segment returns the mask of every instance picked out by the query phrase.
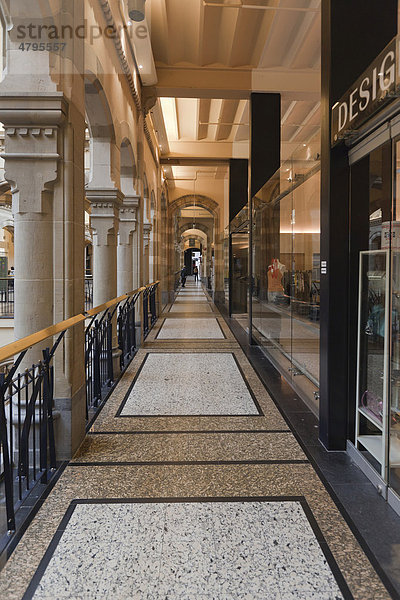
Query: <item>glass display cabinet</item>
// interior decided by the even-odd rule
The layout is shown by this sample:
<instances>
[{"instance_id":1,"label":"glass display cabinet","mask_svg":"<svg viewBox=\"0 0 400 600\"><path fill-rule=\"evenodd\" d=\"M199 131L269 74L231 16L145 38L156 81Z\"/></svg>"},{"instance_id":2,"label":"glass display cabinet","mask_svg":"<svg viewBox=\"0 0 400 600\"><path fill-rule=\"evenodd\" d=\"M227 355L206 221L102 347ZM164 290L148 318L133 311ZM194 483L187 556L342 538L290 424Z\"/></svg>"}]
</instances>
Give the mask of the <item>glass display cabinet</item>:
<instances>
[{"instance_id":1,"label":"glass display cabinet","mask_svg":"<svg viewBox=\"0 0 400 600\"><path fill-rule=\"evenodd\" d=\"M396 320L393 315L394 309L391 299L390 283L392 270L390 262L391 258L389 249L360 251L359 290L357 388L356 423L356 447L386 482L388 465L392 467L400 467L400 439L392 434L389 446L389 429L391 422L396 421L399 411L399 400L398 387L393 385L393 376L396 372L395 365L390 361L391 325L396 327ZM400 258L394 255L393 260L393 269Z\"/></svg>"}]
</instances>

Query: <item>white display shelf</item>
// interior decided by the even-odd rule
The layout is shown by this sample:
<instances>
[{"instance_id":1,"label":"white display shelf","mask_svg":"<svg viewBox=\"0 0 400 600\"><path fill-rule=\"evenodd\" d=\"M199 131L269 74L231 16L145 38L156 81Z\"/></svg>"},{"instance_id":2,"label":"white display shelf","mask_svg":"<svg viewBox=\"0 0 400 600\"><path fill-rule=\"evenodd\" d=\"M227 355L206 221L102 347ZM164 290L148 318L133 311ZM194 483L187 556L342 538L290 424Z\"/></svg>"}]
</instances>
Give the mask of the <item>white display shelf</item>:
<instances>
[{"instance_id":1,"label":"white display shelf","mask_svg":"<svg viewBox=\"0 0 400 600\"><path fill-rule=\"evenodd\" d=\"M358 437L358 442L363 445L368 452L381 464L383 460L382 453L383 448L382 437L381 435L364 435ZM392 436L390 439L390 463L389 463L391 467L396 467L400 466L400 442L399 438Z\"/></svg>"},{"instance_id":2,"label":"white display shelf","mask_svg":"<svg viewBox=\"0 0 400 600\"><path fill-rule=\"evenodd\" d=\"M359 413L361 414L375 426L381 431L382 431L383 427L382 423L378 419L373 417L369 412L362 407L359 406L358 409Z\"/></svg>"}]
</instances>

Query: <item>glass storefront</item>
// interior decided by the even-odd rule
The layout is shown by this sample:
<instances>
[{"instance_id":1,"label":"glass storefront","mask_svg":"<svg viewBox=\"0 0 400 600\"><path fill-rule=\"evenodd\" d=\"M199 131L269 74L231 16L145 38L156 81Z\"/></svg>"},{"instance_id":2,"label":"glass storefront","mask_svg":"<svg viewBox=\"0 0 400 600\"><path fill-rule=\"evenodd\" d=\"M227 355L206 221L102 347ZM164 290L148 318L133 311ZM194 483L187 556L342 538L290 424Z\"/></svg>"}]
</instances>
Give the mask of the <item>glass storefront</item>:
<instances>
[{"instance_id":1,"label":"glass storefront","mask_svg":"<svg viewBox=\"0 0 400 600\"><path fill-rule=\"evenodd\" d=\"M320 179L319 142L299 148L281 167L253 199L253 234L252 245L253 261L252 330L254 338L261 345L278 368L293 385L314 412L318 414L319 360L320 271Z\"/></svg>"},{"instance_id":2,"label":"glass storefront","mask_svg":"<svg viewBox=\"0 0 400 600\"><path fill-rule=\"evenodd\" d=\"M357 221L351 224L351 239L355 238L358 245L357 259L358 265L353 265L353 277L358 275L358 314L355 425L355 446L388 487L389 493L396 492L400 497L400 205L400 142L396 139L387 142L372 150L360 160L351 165L351 189L352 215L357 214Z\"/></svg>"},{"instance_id":3,"label":"glass storefront","mask_svg":"<svg viewBox=\"0 0 400 600\"><path fill-rule=\"evenodd\" d=\"M229 280L230 262L229 255L230 251L229 236L229 226L224 231L223 245L224 267L224 301L225 307L227 312L229 312L229 285L230 287Z\"/></svg>"},{"instance_id":4,"label":"glass storefront","mask_svg":"<svg viewBox=\"0 0 400 600\"><path fill-rule=\"evenodd\" d=\"M249 212L247 204L236 216L230 223L230 261L231 269L230 312L246 330L248 326L249 279Z\"/></svg>"}]
</instances>

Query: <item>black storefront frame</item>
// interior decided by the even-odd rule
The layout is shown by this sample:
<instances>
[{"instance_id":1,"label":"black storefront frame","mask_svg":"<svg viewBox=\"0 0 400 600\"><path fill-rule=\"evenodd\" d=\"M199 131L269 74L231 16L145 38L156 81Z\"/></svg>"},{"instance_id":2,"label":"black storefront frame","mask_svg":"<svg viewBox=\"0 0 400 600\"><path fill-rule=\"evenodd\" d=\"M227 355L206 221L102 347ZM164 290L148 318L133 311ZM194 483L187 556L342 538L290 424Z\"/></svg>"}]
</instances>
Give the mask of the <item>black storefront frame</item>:
<instances>
[{"instance_id":1,"label":"black storefront frame","mask_svg":"<svg viewBox=\"0 0 400 600\"><path fill-rule=\"evenodd\" d=\"M348 152L349 164L349 216L348 311L348 434L347 451L364 473L377 488L378 492L384 497L396 512L400 515L400 495L391 487L389 454L390 450L390 428L388 424L387 466L384 480L355 446L356 408L357 358L358 307L359 289L359 260L360 252L369 248L369 240L365 238L365 231L369 229L362 223L364 203L369 199L370 189L370 155L380 149L387 155L385 165L390 171L390 222L394 221L393 207L398 199L396 195L396 145L400 140L400 99L387 108L374 121L365 127L366 132L353 142ZM390 302L389 317L389 336L389 365L392 365L392 307ZM387 386L389 390L387 401L391 401L391 372L389 367ZM392 275L390 271L390 296L392 296ZM390 264L392 265L393 255L390 247ZM355 294L351 292L355 281ZM388 414L390 418L390 404Z\"/></svg>"}]
</instances>

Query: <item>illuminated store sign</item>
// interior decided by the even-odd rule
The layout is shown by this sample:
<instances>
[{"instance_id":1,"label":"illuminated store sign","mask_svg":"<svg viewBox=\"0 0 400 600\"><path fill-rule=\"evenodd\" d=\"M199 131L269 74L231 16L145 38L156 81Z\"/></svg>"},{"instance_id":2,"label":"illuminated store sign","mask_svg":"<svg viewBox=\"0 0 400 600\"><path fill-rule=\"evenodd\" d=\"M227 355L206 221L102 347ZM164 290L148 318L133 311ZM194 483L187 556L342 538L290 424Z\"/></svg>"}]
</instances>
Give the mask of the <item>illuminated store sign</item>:
<instances>
[{"instance_id":1,"label":"illuminated store sign","mask_svg":"<svg viewBox=\"0 0 400 600\"><path fill-rule=\"evenodd\" d=\"M331 141L332 145L350 136L367 120L378 110L398 94L400 83L400 37L393 39L390 43L374 61L355 83L332 108L331 115Z\"/></svg>"}]
</instances>

